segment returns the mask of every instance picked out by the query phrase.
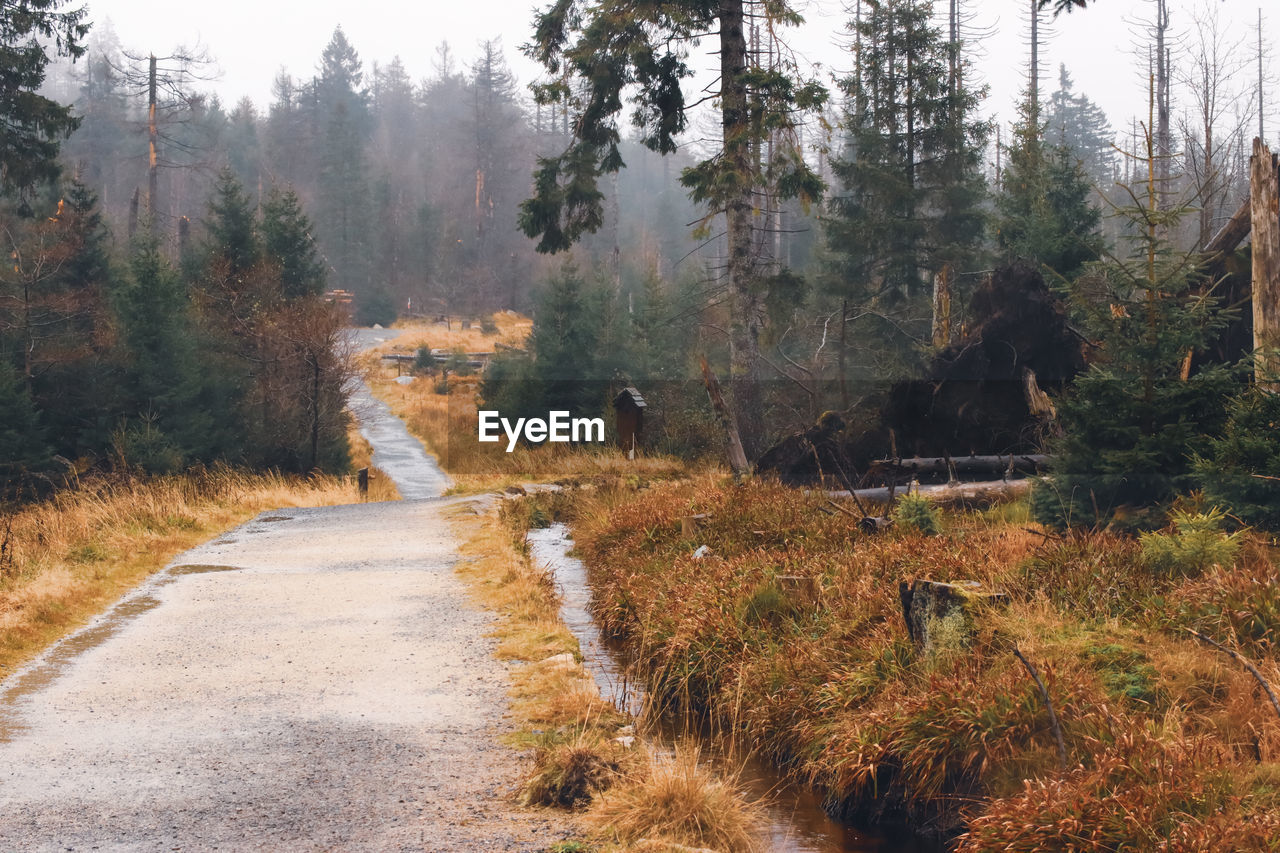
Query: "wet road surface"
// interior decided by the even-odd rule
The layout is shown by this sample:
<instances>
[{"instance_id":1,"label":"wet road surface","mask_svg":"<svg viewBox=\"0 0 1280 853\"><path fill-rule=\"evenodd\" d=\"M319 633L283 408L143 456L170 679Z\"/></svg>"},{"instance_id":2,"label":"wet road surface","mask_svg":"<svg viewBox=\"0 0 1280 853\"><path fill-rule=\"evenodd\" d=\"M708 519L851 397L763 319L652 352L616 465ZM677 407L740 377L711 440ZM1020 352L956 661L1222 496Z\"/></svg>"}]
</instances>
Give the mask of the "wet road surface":
<instances>
[{"instance_id":1,"label":"wet road surface","mask_svg":"<svg viewBox=\"0 0 1280 853\"><path fill-rule=\"evenodd\" d=\"M442 513L454 501L424 500L269 512L184 555L87 627L0 684L0 850L542 850L564 835L558 817L513 809L507 801L520 761L498 742L507 705L505 668L491 656L490 617L470 605L452 569L457 555Z\"/></svg>"}]
</instances>

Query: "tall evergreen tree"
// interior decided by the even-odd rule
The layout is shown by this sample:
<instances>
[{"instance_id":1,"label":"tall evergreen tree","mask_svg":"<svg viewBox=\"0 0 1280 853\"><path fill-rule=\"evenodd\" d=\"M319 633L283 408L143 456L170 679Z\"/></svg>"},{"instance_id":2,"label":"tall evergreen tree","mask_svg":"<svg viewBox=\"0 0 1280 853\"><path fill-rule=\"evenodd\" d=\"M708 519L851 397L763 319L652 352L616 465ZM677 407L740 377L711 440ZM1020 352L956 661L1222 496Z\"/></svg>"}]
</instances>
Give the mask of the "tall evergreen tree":
<instances>
[{"instance_id":1,"label":"tall evergreen tree","mask_svg":"<svg viewBox=\"0 0 1280 853\"><path fill-rule=\"evenodd\" d=\"M305 296L319 296L324 290L326 272L311 235L312 226L301 205L299 198L292 188L284 190L273 187L262 209L261 239L264 256L269 261L279 266L281 291L289 299Z\"/></svg>"},{"instance_id":2,"label":"tall evergreen tree","mask_svg":"<svg viewBox=\"0 0 1280 853\"><path fill-rule=\"evenodd\" d=\"M555 81L538 90L542 104L562 104L577 113L568 147L561 154L540 159L534 182L534 196L522 205L521 224L526 234L539 239L538 251L559 252L603 224L603 194L597 185L601 175L618 171L623 165L617 116L623 109L622 91L633 84L638 92L631 117L645 147L664 153L674 152L688 118L682 82L691 76L688 45L702 38L716 38L719 58L718 97L721 133L717 154L684 171L682 181L696 202L708 205L709 217L725 214L727 251L725 278L731 304L730 340L732 384L740 430L749 455L761 451L764 433L759 350L767 325L768 264L763 263L758 231L767 225L758 218L760 194L774 188L779 197L819 198L823 185L801 157L793 131L800 112L822 105L827 92L817 84L801 81L791 68L754 69L748 59L747 15L765 31L801 20L787 2L752 3L742 0L708 3L701 0L627 0L604 7L575 0L558 0L539 15L531 52ZM778 141L770 164L761 164L758 145L772 133Z\"/></svg>"},{"instance_id":3,"label":"tall evergreen tree","mask_svg":"<svg viewBox=\"0 0 1280 853\"><path fill-rule=\"evenodd\" d=\"M1084 94L1075 94L1074 86L1065 64L1060 64L1059 88L1052 93L1044 115L1045 123L1044 142L1066 149L1076 159L1091 182L1102 191L1108 191L1116 180L1114 134L1105 113Z\"/></svg>"},{"instance_id":4,"label":"tall evergreen tree","mask_svg":"<svg viewBox=\"0 0 1280 853\"><path fill-rule=\"evenodd\" d=\"M370 236L368 184L365 145L369 130L369 116L360 58L339 26L323 52L316 94L321 130L319 161L319 226L323 232L338 286L363 295L370 284Z\"/></svg>"},{"instance_id":5,"label":"tall evergreen tree","mask_svg":"<svg viewBox=\"0 0 1280 853\"><path fill-rule=\"evenodd\" d=\"M1045 127L1037 121L1038 110L1025 99L1020 108L1020 119L1014 128L1014 144L1007 149L1007 163L996 200L996 235L1000 248L1012 258L1019 258L1046 267L1060 278L1069 280L1079 273L1084 264L1098 258L1102 247L1100 229L1101 211L1091 203L1092 190L1080 162L1067 147L1044 143Z\"/></svg>"},{"instance_id":6,"label":"tall evergreen tree","mask_svg":"<svg viewBox=\"0 0 1280 853\"><path fill-rule=\"evenodd\" d=\"M61 140L77 127L79 121L69 106L57 103L39 94L50 59L49 51L75 59L86 51L83 42L89 30L85 7L66 9L64 0L23 0L23 2L0 4L0 126L0 192L17 192L23 200L37 183L53 180L58 174L57 156Z\"/></svg>"},{"instance_id":7,"label":"tall evergreen tree","mask_svg":"<svg viewBox=\"0 0 1280 853\"><path fill-rule=\"evenodd\" d=\"M1189 209L1161 207L1155 141L1148 131L1142 158L1147 167L1147 182L1128 191L1135 202L1120 211L1137 231L1125 255L1110 255L1092 265L1075 281L1073 297L1088 331L1102 345L1099 353L1057 408L1064 434L1056 447L1052 478L1039 485L1032 496L1037 519L1055 525L1108 523L1159 526L1163 520L1149 511L1194 486L1192 459L1207 452L1211 438L1220 433L1226 419L1226 402L1234 386L1229 367L1207 364L1193 371L1191 357L1226 321L1211 295L1192 293L1191 286L1196 279L1196 255L1173 251L1167 236Z\"/></svg>"},{"instance_id":8,"label":"tall evergreen tree","mask_svg":"<svg viewBox=\"0 0 1280 853\"><path fill-rule=\"evenodd\" d=\"M832 197L826 235L835 270L834 290L878 311L926 318L929 312L910 309L914 302L918 307L934 277L947 264L958 270L971 269L981 245L985 183L980 170L980 156L988 127L975 116L980 93L952 82L951 68L960 46L947 40L932 20L932 4L923 0L888 0L869 6L854 26L859 40L855 73L842 82L847 102L845 150L832 164L842 189Z\"/></svg>"}]
</instances>

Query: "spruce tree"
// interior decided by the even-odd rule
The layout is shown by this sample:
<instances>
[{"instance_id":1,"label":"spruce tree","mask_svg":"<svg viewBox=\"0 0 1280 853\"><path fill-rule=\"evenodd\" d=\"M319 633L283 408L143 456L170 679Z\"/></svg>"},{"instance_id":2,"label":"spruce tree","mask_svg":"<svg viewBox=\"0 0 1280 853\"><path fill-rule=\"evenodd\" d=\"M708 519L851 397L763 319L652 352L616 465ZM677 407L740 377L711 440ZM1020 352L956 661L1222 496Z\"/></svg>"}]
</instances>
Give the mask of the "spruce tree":
<instances>
[{"instance_id":1,"label":"spruce tree","mask_svg":"<svg viewBox=\"0 0 1280 853\"><path fill-rule=\"evenodd\" d=\"M312 225L302 208L300 200L292 188L285 190L273 188L262 208L261 237L263 252L266 259L279 267L281 292L288 299L306 296L318 296L324 291L326 272L311 235Z\"/></svg>"},{"instance_id":2,"label":"spruce tree","mask_svg":"<svg viewBox=\"0 0 1280 853\"><path fill-rule=\"evenodd\" d=\"M1091 203L1092 188L1079 163L1067 148L1044 143L1045 126L1038 121L1039 110L1028 94L1019 109L1020 119L1014 128L1014 144L1009 147L1000 189L996 197L996 237L1001 250L1011 259L1022 259L1046 268L1062 280L1074 279L1085 263L1099 258L1103 243L1100 231L1101 211Z\"/></svg>"},{"instance_id":3,"label":"spruce tree","mask_svg":"<svg viewBox=\"0 0 1280 853\"><path fill-rule=\"evenodd\" d=\"M1075 95L1074 86L1065 64L1060 64L1059 89L1051 94L1045 113L1045 128L1044 139L1048 144L1066 149L1080 165L1085 174L1096 187L1103 191L1109 190L1115 180L1115 165L1114 134L1105 113L1084 94Z\"/></svg>"},{"instance_id":4,"label":"spruce tree","mask_svg":"<svg viewBox=\"0 0 1280 853\"><path fill-rule=\"evenodd\" d=\"M911 302L919 303L944 264L967 270L979 253L984 221L982 206L986 186L980 170L980 154L988 127L975 116L980 93L948 80L954 51L932 19L932 4L921 0L888 0L870 6L854 24L860 43L855 74L842 81L848 107L843 126L846 132L844 150L832 165L842 190L834 194L825 234L834 272L831 290L879 312L902 311ZM905 311L916 317L927 312Z\"/></svg>"},{"instance_id":5,"label":"spruce tree","mask_svg":"<svg viewBox=\"0 0 1280 853\"><path fill-rule=\"evenodd\" d=\"M16 492L31 474L41 471L50 462L50 450L45 441L38 413L25 385L6 360L0 358L0 411L4 412L4 417L0 419L0 503Z\"/></svg>"},{"instance_id":6,"label":"spruce tree","mask_svg":"<svg viewBox=\"0 0 1280 853\"><path fill-rule=\"evenodd\" d=\"M231 278L240 278L257 262L260 250L257 233L254 207L233 169L225 167L219 172L209 204L205 225L208 237L208 249L211 262L218 265L222 274Z\"/></svg>"},{"instance_id":7,"label":"spruce tree","mask_svg":"<svg viewBox=\"0 0 1280 853\"><path fill-rule=\"evenodd\" d=\"M39 94L50 58L49 52L75 60L86 51L83 41L89 30L85 7L65 9L63 0L24 0L20 2L0 4L0 128L0 193L16 192L24 203L30 190L38 184L56 179L59 168L57 158L60 142L76 128L79 122L72 109Z\"/></svg>"},{"instance_id":8,"label":"spruce tree","mask_svg":"<svg viewBox=\"0 0 1280 853\"><path fill-rule=\"evenodd\" d=\"M1211 295L1191 291L1197 276L1197 256L1172 249L1167 236L1189 209L1182 207L1160 207L1154 144L1149 132L1142 158L1148 169L1144 186L1127 188L1133 203L1118 211L1137 231L1124 256L1110 254L1089 265L1073 286L1073 300L1089 333L1101 345L1099 354L1057 407L1064 435L1053 449L1055 459L1051 478L1039 484L1032 495L1036 519L1057 526L1114 523L1126 526L1159 526L1162 522L1158 509L1176 495L1193 487L1192 459L1208 450L1210 439L1222 431L1227 399L1234 386L1230 367L1206 364L1193 371L1191 357L1226 321Z\"/></svg>"}]
</instances>

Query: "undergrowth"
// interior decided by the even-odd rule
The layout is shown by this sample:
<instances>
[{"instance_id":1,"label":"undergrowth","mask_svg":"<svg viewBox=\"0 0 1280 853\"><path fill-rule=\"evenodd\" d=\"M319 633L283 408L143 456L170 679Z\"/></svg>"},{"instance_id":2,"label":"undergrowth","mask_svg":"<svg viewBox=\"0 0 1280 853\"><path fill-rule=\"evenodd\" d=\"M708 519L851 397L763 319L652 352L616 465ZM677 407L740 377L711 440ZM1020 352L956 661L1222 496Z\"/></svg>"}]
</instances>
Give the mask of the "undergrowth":
<instances>
[{"instance_id":1,"label":"undergrowth","mask_svg":"<svg viewBox=\"0 0 1280 853\"><path fill-rule=\"evenodd\" d=\"M824 793L833 814L860 821L906 820L946 838L969 829L964 850L1150 849L1156 835L1177 841L1170 849L1189 850L1218 832L1239 850L1275 850L1276 762L1280 757L1280 724L1257 683L1238 663L1188 634L1192 627L1245 654L1273 684L1280 684L1273 643L1280 613L1274 566L1263 544L1241 537L1234 555L1170 572L1144 561L1140 542L1108 532L1055 533L1028 528L1021 512L951 512L936 536L898 526L886 534L861 534L847 516L825 510L826 498L768 483L738 484L710 475L640 491L604 490L577 498L572 512L575 541L592 570L599 618L607 631L627 640L653 697L671 709L696 714L714 729L731 732ZM913 578L976 583L1008 594L1008 603L982 611L967 645L949 656L918 655L903 622L898 583ZM1059 718L1068 761L1064 770L1041 693L1013 650L1035 663ZM681 518L702 514L696 542L681 533ZM708 545L713 555L695 559L698 545Z\"/></svg>"}]
</instances>

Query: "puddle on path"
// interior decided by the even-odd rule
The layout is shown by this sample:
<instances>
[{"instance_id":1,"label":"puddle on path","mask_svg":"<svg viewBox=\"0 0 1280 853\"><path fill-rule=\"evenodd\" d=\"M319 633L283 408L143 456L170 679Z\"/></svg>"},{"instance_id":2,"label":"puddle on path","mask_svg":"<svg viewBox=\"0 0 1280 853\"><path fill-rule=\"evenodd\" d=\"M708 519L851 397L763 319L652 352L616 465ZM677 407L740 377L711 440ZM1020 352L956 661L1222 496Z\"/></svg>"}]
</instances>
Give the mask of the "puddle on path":
<instances>
[{"instance_id":1,"label":"puddle on path","mask_svg":"<svg viewBox=\"0 0 1280 853\"><path fill-rule=\"evenodd\" d=\"M0 742L6 742L25 728L17 719L14 706L22 698L40 690L52 683L82 654L100 646L113 636L126 624L140 615L157 607L161 601L151 594L139 594L120 602L103 618L59 642L33 665L7 680L0 696Z\"/></svg>"}]
</instances>

